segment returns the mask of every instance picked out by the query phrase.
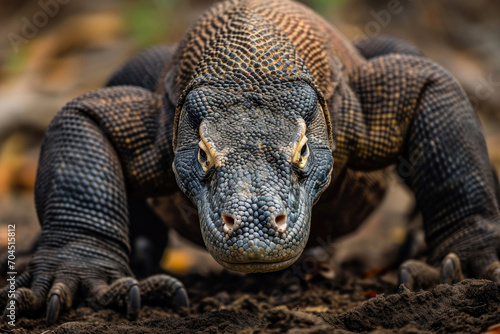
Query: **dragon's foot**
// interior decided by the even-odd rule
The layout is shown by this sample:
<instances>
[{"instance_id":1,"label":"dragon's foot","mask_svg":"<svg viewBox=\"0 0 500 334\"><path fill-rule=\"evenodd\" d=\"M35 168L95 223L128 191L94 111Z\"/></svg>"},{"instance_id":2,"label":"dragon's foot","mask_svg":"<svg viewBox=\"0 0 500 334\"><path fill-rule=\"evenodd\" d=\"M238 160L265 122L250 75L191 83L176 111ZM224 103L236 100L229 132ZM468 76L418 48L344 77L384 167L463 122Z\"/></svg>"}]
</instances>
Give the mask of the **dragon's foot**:
<instances>
[{"instance_id":1,"label":"dragon's foot","mask_svg":"<svg viewBox=\"0 0 500 334\"><path fill-rule=\"evenodd\" d=\"M94 309L111 308L126 312L128 320L136 320L142 303L150 305L172 305L177 309L181 307L188 307L189 303L186 291L181 282L169 275L155 275L138 282L134 277L122 277L109 284L104 279L94 278L86 281L83 287L87 294L87 300ZM41 310L46 304L46 320L48 325L55 323L61 312L70 308L78 290L78 282L68 276L59 278L53 282L50 290L46 294L44 288L39 285L28 288L31 278L29 273L19 277L16 285L17 289L14 297L18 314L24 314ZM0 292L1 304L6 305L9 286L5 286ZM3 316L4 320L9 311L6 307ZM48 278L42 283L50 284Z\"/></svg>"},{"instance_id":2,"label":"dragon's foot","mask_svg":"<svg viewBox=\"0 0 500 334\"><path fill-rule=\"evenodd\" d=\"M431 266L423 261L413 260L408 260L401 265L399 271L399 282L400 292L404 290L402 284L406 288L411 290L431 288L438 284L453 284L461 281L466 277L462 270L462 265L459 257L454 253L449 253L443 260L438 268ZM467 265L473 269L471 275L471 277L488 279L500 284L500 263L494 254L489 262L483 260L478 263Z\"/></svg>"},{"instance_id":3,"label":"dragon's foot","mask_svg":"<svg viewBox=\"0 0 500 334\"><path fill-rule=\"evenodd\" d=\"M140 281L131 276L132 272L126 263L115 261L121 258L118 252L107 253L105 246L91 248L81 241L74 243L69 243L64 247L53 249L43 247L35 253L26 271L15 279L15 293L9 283L0 289L0 306L5 308L2 318L6 319L10 311L7 307L14 301L17 316L36 314L46 309L46 321L49 326L58 320L59 314L77 304L75 300L84 301L94 309L111 308L126 313L129 320L136 320L142 304L181 307L187 307L189 303L186 291L181 282L170 276L163 274L155 275ZM97 249L98 256L84 256L83 250L89 254Z\"/></svg>"},{"instance_id":4,"label":"dragon's foot","mask_svg":"<svg viewBox=\"0 0 500 334\"><path fill-rule=\"evenodd\" d=\"M438 284L452 284L467 278L473 278L488 279L500 284L500 263L499 259L500 245L500 217L494 216L492 218L472 217L459 223L460 225L454 227L455 231L437 240L431 240L428 250L428 264L420 261L410 260L405 262L400 266L399 283L404 285L411 290L422 288L431 288Z\"/></svg>"},{"instance_id":5,"label":"dragon's foot","mask_svg":"<svg viewBox=\"0 0 500 334\"><path fill-rule=\"evenodd\" d=\"M92 300L94 308L115 308L121 310L126 310L127 318L131 320L136 320L142 303L150 305L172 306L176 309L189 306L189 302L186 290L180 281L168 275L160 274L145 279L139 282L135 278L129 277L120 278L110 285L103 282L98 282L92 283L91 292L95 296ZM47 311L49 316L51 310L49 306Z\"/></svg>"}]
</instances>

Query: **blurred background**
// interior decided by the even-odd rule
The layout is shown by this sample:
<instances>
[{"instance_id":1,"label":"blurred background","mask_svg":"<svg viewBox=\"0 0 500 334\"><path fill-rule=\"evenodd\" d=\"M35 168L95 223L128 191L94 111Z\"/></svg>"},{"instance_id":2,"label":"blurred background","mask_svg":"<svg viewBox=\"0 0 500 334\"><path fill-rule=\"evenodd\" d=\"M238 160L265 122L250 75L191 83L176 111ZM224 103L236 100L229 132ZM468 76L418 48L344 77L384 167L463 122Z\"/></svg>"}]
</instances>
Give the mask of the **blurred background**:
<instances>
[{"instance_id":1,"label":"blurred background","mask_svg":"<svg viewBox=\"0 0 500 334\"><path fill-rule=\"evenodd\" d=\"M27 247L36 236L39 230L34 207L33 192L39 151L45 129L53 116L66 102L88 91L102 87L112 73L137 51L154 44L178 41L186 30L213 1L193 0L39 0L0 0L0 250L4 249L6 242L6 224L17 224L17 247ZM484 0L449 0L431 1L391 0L304 0L303 2L331 21L351 40L382 34L394 35L412 41L430 58L441 64L461 82L479 115L486 133L490 157L496 168L500 169L500 2ZM183 251L182 242L175 239L163 262L164 266L174 271L184 272L200 261L197 255ZM398 211L403 201L407 206L412 197L391 195L389 210ZM363 237L375 240L372 229L365 233L348 242L360 244ZM394 239L401 240L400 234L393 233Z\"/></svg>"}]
</instances>

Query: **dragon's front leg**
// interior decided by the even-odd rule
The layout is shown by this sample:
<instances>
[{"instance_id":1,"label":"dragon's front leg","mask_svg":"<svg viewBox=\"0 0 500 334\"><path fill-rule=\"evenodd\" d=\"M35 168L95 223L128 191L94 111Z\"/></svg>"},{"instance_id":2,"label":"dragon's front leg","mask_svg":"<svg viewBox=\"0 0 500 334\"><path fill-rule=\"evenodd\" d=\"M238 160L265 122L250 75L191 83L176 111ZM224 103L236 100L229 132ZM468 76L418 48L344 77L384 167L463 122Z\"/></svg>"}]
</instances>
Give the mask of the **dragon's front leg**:
<instances>
[{"instance_id":1,"label":"dragon's front leg","mask_svg":"<svg viewBox=\"0 0 500 334\"><path fill-rule=\"evenodd\" d=\"M440 67L423 57L393 54L372 59L352 73L348 80L351 89L345 90L342 107L350 113L353 125L340 145L340 150L349 152L348 168L360 170L373 170L403 161L409 162L410 168L401 176L415 193L418 207L423 215L428 251L428 264L412 260L403 264L400 273L400 282L414 288L440 282L456 282L465 277L488 278L500 283L500 264L498 257L500 242L500 214L497 194L499 185L489 161L482 128L470 103L457 82ZM431 267L441 264L439 270Z\"/></svg>"},{"instance_id":2,"label":"dragon's front leg","mask_svg":"<svg viewBox=\"0 0 500 334\"><path fill-rule=\"evenodd\" d=\"M129 86L120 86L96 90L67 104L57 115L48 128L42 148L35 190L37 211L42 227L41 239L27 270L19 280L15 297L18 314L36 311L47 305L47 323L54 323L61 311L71 307L78 295L97 307L114 307L126 310L128 317L132 319L137 317L142 301L148 303L161 303L174 300L178 306L186 306L188 302L186 291L178 280L166 275L156 275L139 282L134 277L129 265L130 242L127 196L151 197L169 191L172 155L169 138L170 124L160 97L142 88ZM0 304L6 306L8 286L0 290Z\"/></svg>"}]
</instances>

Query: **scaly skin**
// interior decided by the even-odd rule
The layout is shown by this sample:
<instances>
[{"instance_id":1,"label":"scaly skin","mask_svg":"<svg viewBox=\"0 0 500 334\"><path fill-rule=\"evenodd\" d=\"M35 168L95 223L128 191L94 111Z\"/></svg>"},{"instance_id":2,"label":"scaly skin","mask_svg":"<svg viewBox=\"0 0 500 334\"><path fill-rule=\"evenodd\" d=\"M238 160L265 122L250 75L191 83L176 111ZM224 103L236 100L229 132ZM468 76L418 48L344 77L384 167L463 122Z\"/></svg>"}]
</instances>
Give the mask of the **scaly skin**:
<instances>
[{"instance_id":1,"label":"scaly skin","mask_svg":"<svg viewBox=\"0 0 500 334\"><path fill-rule=\"evenodd\" d=\"M359 44L359 51L323 20L303 6L289 1L234 0L217 3L200 18L176 48L157 49L135 58L112 78L108 87L80 97L63 108L49 127L42 150L36 188L37 209L42 227L42 239L17 294L21 310L36 310L49 300L47 320L53 322L61 309L70 307L77 290L82 288L89 300L105 306L127 304L130 318L137 316L141 299L154 303L174 298L183 306L188 300L180 283L169 276L156 276L137 283L129 267L129 253L127 197L158 198L175 193L174 178L181 191L192 201L199 213L199 230L178 219L173 223L183 234L196 240L200 233L210 254L226 268L247 272L262 272L284 269L301 255L310 235L336 237L358 225L380 201L386 186L380 171L404 158L412 164L404 179L413 190L424 219L430 264L444 263L439 271L415 260L402 264L401 282L413 287L438 282L453 282L463 278L462 266L468 276L499 280L498 185L489 163L484 138L478 119L459 85L450 75L406 43L380 37ZM326 224L311 223L312 207L326 190L320 206L322 215L331 208ZM159 83L154 93L151 82Z\"/></svg>"}]
</instances>

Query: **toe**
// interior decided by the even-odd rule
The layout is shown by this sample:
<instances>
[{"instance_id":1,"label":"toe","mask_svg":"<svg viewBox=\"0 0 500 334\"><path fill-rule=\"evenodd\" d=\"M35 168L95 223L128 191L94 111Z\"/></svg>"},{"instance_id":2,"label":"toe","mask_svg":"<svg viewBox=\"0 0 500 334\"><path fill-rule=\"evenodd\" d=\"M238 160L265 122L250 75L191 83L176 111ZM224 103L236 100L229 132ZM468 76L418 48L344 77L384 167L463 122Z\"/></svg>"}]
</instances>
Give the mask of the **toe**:
<instances>
[{"instance_id":1,"label":"toe","mask_svg":"<svg viewBox=\"0 0 500 334\"><path fill-rule=\"evenodd\" d=\"M49 298L49 301L47 307L46 323L49 326L55 323L58 318L61 308L61 304L59 295L55 294Z\"/></svg>"},{"instance_id":2,"label":"toe","mask_svg":"<svg viewBox=\"0 0 500 334\"><path fill-rule=\"evenodd\" d=\"M453 284L459 282L464 279L463 273L462 272L460 260L458 256L453 253L449 253L444 259L441 264L440 273L440 284Z\"/></svg>"},{"instance_id":3,"label":"toe","mask_svg":"<svg viewBox=\"0 0 500 334\"><path fill-rule=\"evenodd\" d=\"M409 270L405 268L401 268L399 272L398 285L399 286L403 285L406 289L413 290L414 288L414 279ZM405 289L401 290L402 291Z\"/></svg>"},{"instance_id":4,"label":"toe","mask_svg":"<svg viewBox=\"0 0 500 334\"><path fill-rule=\"evenodd\" d=\"M430 288L439 283L440 274L438 270L434 267L430 266L424 262L415 260L408 260L403 263L400 267L399 276L399 282L398 286L404 284L407 289L413 290L421 288L424 289Z\"/></svg>"},{"instance_id":5,"label":"toe","mask_svg":"<svg viewBox=\"0 0 500 334\"><path fill-rule=\"evenodd\" d=\"M74 295L75 295L77 288L77 283L69 280L63 281L59 281L56 279L48 295L47 311L46 315L46 319L47 325L51 325L56 322L58 318L61 311L65 310L70 308L72 304Z\"/></svg>"},{"instance_id":6,"label":"toe","mask_svg":"<svg viewBox=\"0 0 500 334\"><path fill-rule=\"evenodd\" d=\"M176 308L187 307L188 309L189 305L189 301L188 296L186 290L182 287L177 290L175 294L174 300Z\"/></svg>"},{"instance_id":7,"label":"toe","mask_svg":"<svg viewBox=\"0 0 500 334\"><path fill-rule=\"evenodd\" d=\"M39 310L43 306L44 302L44 295L40 291L27 288L19 288L15 293L13 299L11 299L15 301L15 308L16 316L18 317L27 312L33 312ZM12 310L8 307L12 304L7 303L3 314L3 318L5 321Z\"/></svg>"},{"instance_id":8,"label":"toe","mask_svg":"<svg viewBox=\"0 0 500 334\"><path fill-rule=\"evenodd\" d=\"M89 287L90 291L91 299L95 301L99 306L115 308L123 310L126 309L127 317L132 320L136 320L141 306L141 295L138 281L132 277L124 277L115 281L109 285L103 281L95 281L91 283Z\"/></svg>"},{"instance_id":9,"label":"toe","mask_svg":"<svg viewBox=\"0 0 500 334\"><path fill-rule=\"evenodd\" d=\"M139 287L138 285L132 285L129 291L127 301L127 318L130 320L136 320L138 316L140 308L141 308L141 299Z\"/></svg>"},{"instance_id":10,"label":"toe","mask_svg":"<svg viewBox=\"0 0 500 334\"><path fill-rule=\"evenodd\" d=\"M3 286L0 290L0 307L6 306L6 305L10 298L9 297L10 291L28 286L30 286L29 285L31 281L31 276L29 272L26 272L14 279L15 286L13 285L11 280L7 280L7 285Z\"/></svg>"},{"instance_id":11,"label":"toe","mask_svg":"<svg viewBox=\"0 0 500 334\"><path fill-rule=\"evenodd\" d=\"M140 282L141 291L144 302L153 305L159 305L164 306L173 304L174 308L189 307L189 299L186 290L180 281L168 275L161 274L159 275L152 276Z\"/></svg>"}]
</instances>

